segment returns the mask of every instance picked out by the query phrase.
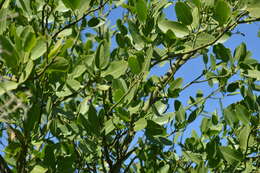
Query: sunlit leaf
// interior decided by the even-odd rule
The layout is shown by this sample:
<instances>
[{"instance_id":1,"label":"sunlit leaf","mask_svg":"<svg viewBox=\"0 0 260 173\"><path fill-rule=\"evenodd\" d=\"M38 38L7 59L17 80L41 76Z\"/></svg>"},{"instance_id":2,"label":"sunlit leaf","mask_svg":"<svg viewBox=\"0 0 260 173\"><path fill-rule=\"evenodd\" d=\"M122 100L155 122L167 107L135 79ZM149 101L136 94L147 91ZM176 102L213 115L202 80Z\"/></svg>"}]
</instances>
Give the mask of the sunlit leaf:
<instances>
[{"instance_id":1,"label":"sunlit leaf","mask_svg":"<svg viewBox=\"0 0 260 173\"><path fill-rule=\"evenodd\" d=\"M181 38L186 36L189 35L189 29L184 25L180 23L176 22L163 19L160 19L158 22L158 26L162 32L166 33L169 30L173 32L176 36L177 37Z\"/></svg>"},{"instance_id":2,"label":"sunlit leaf","mask_svg":"<svg viewBox=\"0 0 260 173\"><path fill-rule=\"evenodd\" d=\"M118 61L113 61L106 70L101 73L101 76L104 77L110 75L114 77L115 78L117 78L124 74L128 67L128 63L125 61L122 60Z\"/></svg>"}]
</instances>

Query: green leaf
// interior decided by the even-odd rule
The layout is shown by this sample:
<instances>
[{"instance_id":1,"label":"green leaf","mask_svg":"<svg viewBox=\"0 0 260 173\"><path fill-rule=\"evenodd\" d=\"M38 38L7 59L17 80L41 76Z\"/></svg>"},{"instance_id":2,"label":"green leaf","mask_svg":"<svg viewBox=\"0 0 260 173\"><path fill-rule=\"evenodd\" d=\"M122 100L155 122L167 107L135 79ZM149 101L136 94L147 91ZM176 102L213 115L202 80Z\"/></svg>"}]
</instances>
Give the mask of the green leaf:
<instances>
[{"instance_id":1,"label":"green leaf","mask_svg":"<svg viewBox=\"0 0 260 173\"><path fill-rule=\"evenodd\" d=\"M205 45L215 40L215 37L210 34L209 34L205 32L206 33L202 32L204 33L200 33L198 34L196 39L195 42L194 46L197 47Z\"/></svg>"},{"instance_id":2,"label":"green leaf","mask_svg":"<svg viewBox=\"0 0 260 173\"><path fill-rule=\"evenodd\" d=\"M34 60L38 59L38 58L44 54L47 50L47 46L44 39L40 38L38 39L37 40L34 47L32 48L31 53L31 59Z\"/></svg>"},{"instance_id":3,"label":"green leaf","mask_svg":"<svg viewBox=\"0 0 260 173\"><path fill-rule=\"evenodd\" d=\"M186 3L182 2L177 2L175 6L175 9L178 20L184 24L184 25L188 25L192 24L193 20L193 18L192 14L191 9Z\"/></svg>"},{"instance_id":4,"label":"green leaf","mask_svg":"<svg viewBox=\"0 0 260 173\"><path fill-rule=\"evenodd\" d=\"M147 126L147 120L144 118L140 118L139 120L134 123L134 131L139 131L143 129Z\"/></svg>"},{"instance_id":5,"label":"green leaf","mask_svg":"<svg viewBox=\"0 0 260 173\"><path fill-rule=\"evenodd\" d=\"M118 19L116 22L118 28L123 35L126 35L127 33L127 28L122 24L122 20Z\"/></svg>"},{"instance_id":6,"label":"green leaf","mask_svg":"<svg viewBox=\"0 0 260 173\"><path fill-rule=\"evenodd\" d=\"M62 1L66 7L71 9L74 10L78 9L80 6L81 0L62 0Z\"/></svg>"},{"instance_id":7,"label":"green leaf","mask_svg":"<svg viewBox=\"0 0 260 173\"><path fill-rule=\"evenodd\" d=\"M100 19L95 17L91 18L88 22L88 26L91 27L97 27L100 23Z\"/></svg>"},{"instance_id":8,"label":"green leaf","mask_svg":"<svg viewBox=\"0 0 260 173\"><path fill-rule=\"evenodd\" d=\"M202 133L204 134L208 131L209 127L210 121L208 118L203 118L201 122L200 128Z\"/></svg>"},{"instance_id":9,"label":"green leaf","mask_svg":"<svg viewBox=\"0 0 260 173\"><path fill-rule=\"evenodd\" d=\"M115 127L111 119L109 121L105 122L105 123L104 126L105 124L104 130L105 128L105 135L109 134L111 132L115 129Z\"/></svg>"},{"instance_id":10,"label":"green leaf","mask_svg":"<svg viewBox=\"0 0 260 173\"><path fill-rule=\"evenodd\" d=\"M69 29L66 29L61 32L57 35L57 38L60 38L70 36L72 33L72 28L67 28Z\"/></svg>"},{"instance_id":11,"label":"green leaf","mask_svg":"<svg viewBox=\"0 0 260 173\"><path fill-rule=\"evenodd\" d=\"M160 125L163 125L168 123L174 119L175 115L175 113L173 112L169 113L167 113L160 116L158 116L152 120L154 121L154 122Z\"/></svg>"},{"instance_id":12,"label":"green leaf","mask_svg":"<svg viewBox=\"0 0 260 173\"><path fill-rule=\"evenodd\" d=\"M141 66L136 56L132 56L128 58L128 64L131 70L134 74L139 74L141 71Z\"/></svg>"},{"instance_id":13,"label":"green leaf","mask_svg":"<svg viewBox=\"0 0 260 173\"><path fill-rule=\"evenodd\" d=\"M201 0L202 3L205 4L206 7L213 7L215 3L215 0Z\"/></svg>"},{"instance_id":14,"label":"green leaf","mask_svg":"<svg viewBox=\"0 0 260 173\"><path fill-rule=\"evenodd\" d=\"M47 70L49 72L56 71L63 72L67 71L69 64L68 60L64 59L66 58L60 57L55 57L55 58Z\"/></svg>"},{"instance_id":15,"label":"green leaf","mask_svg":"<svg viewBox=\"0 0 260 173\"><path fill-rule=\"evenodd\" d=\"M227 91L230 92L235 92L238 88L239 90L239 83L237 82L234 82L230 83L227 87Z\"/></svg>"},{"instance_id":16,"label":"green leaf","mask_svg":"<svg viewBox=\"0 0 260 173\"><path fill-rule=\"evenodd\" d=\"M194 3L199 9L201 5L201 0L192 0L193 4Z\"/></svg>"},{"instance_id":17,"label":"green leaf","mask_svg":"<svg viewBox=\"0 0 260 173\"><path fill-rule=\"evenodd\" d=\"M57 56L57 55L62 47L63 46L62 41L62 39L60 39L55 43L54 47L53 47L48 55L48 57L52 58L53 57Z\"/></svg>"},{"instance_id":18,"label":"green leaf","mask_svg":"<svg viewBox=\"0 0 260 173\"><path fill-rule=\"evenodd\" d=\"M99 124L99 118L98 118L96 110L94 106L92 105L89 106L88 115L88 120L91 126L92 127L96 129L94 130L93 128L93 131L97 131L100 125Z\"/></svg>"},{"instance_id":19,"label":"green leaf","mask_svg":"<svg viewBox=\"0 0 260 173\"><path fill-rule=\"evenodd\" d=\"M95 62L97 68L102 69L106 68L109 63L110 57L110 48L109 44L105 39L99 46L96 51Z\"/></svg>"},{"instance_id":20,"label":"green leaf","mask_svg":"<svg viewBox=\"0 0 260 173\"><path fill-rule=\"evenodd\" d=\"M40 119L39 119L41 114L40 113L40 104L34 104L30 109L25 117L24 125L23 129L24 128L26 134L28 135L35 127L40 121Z\"/></svg>"},{"instance_id":21,"label":"green leaf","mask_svg":"<svg viewBox=\"0 0 260 173\"><path fill-rule=\"evenodd\" d=\"M46 173L48 170L48 168L46 168L40 165L35 165L33 169L32 169L30 173Z\"/></svg>"},{"instance_id":22,"label":"green leaf","mask_svg":"<svg viewBox=\"0 0 260 173\"><path fill-rule=\"evenodd\" d=\"M0 20L1 18L0 23L0 35L4 34L3 33L7 28L7 23L8 19L7 21L8 15L8 11L10 13L8 9L0 9Z\"/></svg>"},{"instance_id":23,"label":"green leaf","mask_svg":"<svg viewBox=\"0 0 260 173\"><path fill-rule=\"evenodd\" d=\"M97 89L104 91L106 91L111 87L108 85L97 85Z\"/></svg>"},{"instance_id":24,"label":"green leaf","mask_svg":"<svg viewBox=\"0 0 260 173\"><path fill-rule=\"evenodd\" d=\"M188 118L188 122L190 123L194 121L197 117L201 110L202 109L198 108L196 109L190 113L189 117Z\"/></svg>"},{"instance_id":25,"label":"green leaf","mask_svg":"<svg viewBox=\"0 0 260 173\"><path fill-rule=\"evenodd\" d=\"M218 0L216 5L215 8L213 18L218 21L220 25L222 25L226 23L230 17L231 15L231 9L229 5L226 1L222 0Z\"/></svg>"},{"instance_id":26,"label":"green leaf","mask_svg":"<svg viewBox=\"0 0 260 173\"><path fill-rule=\"evenodd\" d=\"M196 7L192 9L192 13L193 21L191 25L191 27L195 29L199 27L200 21L200 13L199 8Z\"/></svg>"},{"instance_id":27,"label":"green leaf","mask_svg":"<svg viewBox=\"0 0 260 173\"><path fill-rule=\"evenodd\" d=\"M31 73L33 69L34 65L34 64L32 60L28 60L28 61L24 70L21 75L19 79L19 83L22 83L27 80Z\"/></svg>"},{"instance_id":28,"label":"green leaf","mask_svg":"<svg viewBox=\"0 0 260 173\"><path fill-rule=\"evenodd\" d=\"M231 53L230 49L226 48L224 45L219 43L220 44L214 45L213 50L213 51L215 54L218 60L219 59L220 59L224 61L225 62L229 61L229 59L233 57L231 57Z\"/></svg>"},{"instance_id":29,"label":"green leaf","mask_svg":"<svg viewBox=\"0 0 260 173\"><path fill-rule=\"evenodd\" d=\"M113 98L115 102L118 102L124 94L124 93L121 89L117 89L113 91Z\"/></svg>"},{"instance_id":30,"label":"green leaf","mask_svg":"<svg viewBox=\"0 0 260 173\"><path fill-rule=\"evenodd\" d=\"M72 79L68 79L66 82L66 84L71 91L72 89L72 92L77 91L81 88L82 88L82 86L79 81Z\"/></svg>"},{"instance_id":31,"label":"green leaf","mask_svg":"<svg viewBox=\"0 0 260 173\"><path fill-rule=\"evenodd\" d=\"M124 48L126 44L126 43L125 39L123 35L119 33L117 33L116 36L116 41L119 46L119 47Z\"/></svg>"},{"instance_id":32,"label":"green leaf","mask_svg":"<svg viewBox=\"0 0 260 173\"><path fill-rule=\"evenodd\" d=\"M170 168L169 164L164 165L163 168L162 166L158 172L161 173L168 173Z\"/></svg>"},{"instance_id":33,"label":"green leaf","mask_svg":"<svg viewBox=\"0 0 260 173\"><path fill-rule=\"evenodd\" d=\"M2 82L1 80L0 85L0 95L1 95L9 91L16 89L18 87L18 83L11 81L4 81Z\"/></svg>"},{"instance_id":34,"label":"green leaf","mask_svg":"<svg viewBox=\"0 0 260 173\"><path fill-rule=\"evenodd\" d=\"M147 10L146 1L144 0L136 0L135 7L138 19L142 22L145 22L147 18L148 8Z\"/></svg>"},{"instance_id":35,"label":"green leaf","mask_svg":"<svg viewBox=\"0 0 260 173\"><path fill-rule=\"evenodd\" d=\"M232 165L242 161L243 159L243 154L238 150L233 149L229 147L225 147L221 146L223 147L219 147L219 149L222 154L224 158L228 163Z\"/></svg>"},{"instance_id":36,"label":"green leaf","mask_svg":"<svg viewBox=\"0 0 260 173\"><path fill-rule=\"evenodd\" d=\"M235 113L231 107L226 107L228 108L224 109L224 117L226 122L230 125L232 125L238 121L238 119Z\"/></svg>"},{"instance_id":37,"label":"green leaf","mask_svg":"<svg viewBox=\"0 0 260 173\"><path fill-rule=\"evenodd\" d=\"M105 71L101 72L101 77L104 77L110 75L114 77L112 78L116 78L114 79L118 78L124 74L128 67L128 63L126 61L122 60L118 61L113 61Z\"/></svg>"},{"instance_id":38,"label":"green leaf","mask_svg":"<svg viewBox=\"0 0 260 173\"><path fill-rule=\"evenodd\" d=\"M149 136L154 137L161 137L166 136L166 129L160 125L154 122L155 121L147 120L146 134Z\"/></svg>"},{"instance_id":39,"label":"green leaf","mask_svg":"<svg viewBox=\"0 0 260 173\"><path fill-rule=\"evenodd\" d=\"M249 70L248 69L247 74L244 74L245 76L256 79L259 81L260 81L260 71L258 70Z\"/></svg>"},{"instance_id":40,"label":"green leaf","mask_svg":"<svg viewBox=\"0 0 260 173\"><path fill-rule=\"evenodd\" d=\"M115 90L119 89L123 91L125 93L127 90L127 85L124 79L120 78L121 79L113 79L112 83L112 87L114 91Z\"/></svg>"},{"instance_id":41,"label":"green leaf","mask_svg":"<svg viewBox=\"0 0 260 173\"><path fill-rule=\"evenodd\" d=\"M183 82L183 78L178 78L176 79L170 83L170 89L173 90L180 88L181 88Z\"/></svg>"},{"instance_id":42,"label":"green leaf","mask_svg":"<svg viewBox=\"0 0 260 173\"><path fill-rule=\"evenodd\" d=\"M216 60L214 56L214 55L211 54L210 57L211 68L214 70L216 69Z\"/></svg>"},{"instance_id":43,"label":"green leaf","mask_svg":"<svg viewBox=\"0 0 260 173\"><path fill-rule=\"evenodd\" d=\"M183 155L185 156L187 160L190 160L196 163L197 164L199 164L202 160L202 158L199 154L193 153L189 151L183 151Z\"/></svg>"},{"instance_id":44,"label":"green leaf","mask_svg":"<svg viewBox=\"0 0 260 173\"><path fill-rule=\"evenodd\" d=\"M239 104L237 104L236 107L236 114L239 120L245 125L249 125L250 121L250 114L247 109L243 106Z\"/></svg>"},{"instance_id":45,"label":"green leaf","mask_svg":"<svg viewBox=\"0 0 260 173\"><path fill-rule=\"evenodd\" d=\"M82 64L79 65L78 64L70 75L72 78L77 78L81 76L87 69L88 68L84 65L80 65Z\"/></svg>"},{"instance_id":46,"label":"green leaf","mask_svg":"<svg viewBox=\"0 0 260 173\"><path fill-rule=\"evenodd\" d=\"M17 51L15 47L11 42L10 40L3 36L0 36L0 45L2 50L0 52L1 59L3 59L7 67L11 68L13 72L15 72L17 71L17 67L19 60L19 56Z\"/></svg>"},{"instance_id":47,"label":"green leaf","mask_svg":"<svg viewBox=\"0 0 260 173\"><path fill-rule=\"evenodd\" d=\"M28 32L30 33L26 34L26 37L24 43L24 50L27 52L31 51L31 49L35 46L37 39L36 41L36 37L34 33L32 32Z\"/></svg>"},{"instance_id":48,"label":"green leaf","mask_svg":"<svg viewBox=\"0 0 260 173\"><path fill-rule=\"evenodd\" d=\"M243 151L246 151L247 146L248 148L247 144L248 140L251 130L249 125L244 126L243 129L242 127L238 136L240 147Z\"/></svg>"},{"instance_id":49,"label":"green leaf","mask_svg":"<svg viewBox=\"0 0 260 173\"><path fill-rule=\"evenodd\" d=\"M181 38L185 37L185 36L189 35L189 29L184 25L180 23L176 22L163 19L159 19L158 24L159 29L163 32L165 33L169 30L173 32L174 33L176 37Z\"/></svg>"},{"instance_id":50,"label":"green leaf","mask_svg":"<svg viewBox=\"0 0 260 173\"><path fill-rule=\"evenodd\" d=\"M185 110L181 105L180 107L176 113L176 120L179 122L181 122L185 121L186 115Z\"/></svg>"},{"instance_id":51,"label":"green leaf","mask_svg":"<svg viewBox=\"0 0 260 173\"><path fill-rule=\"evenodd\" d=\"M247 7L247 11L249 11L249 15L252 17L258 18L259 16L260 18L260 1L258 0L249 0L248 3Z\"/></svg>"},{"instance_id":52,"label":"green leaf","mask_svg":"<svg viewBox=\"0 0 260 173\"><path fill-rule=\"evenodd\" d=\"M143 39L139 33L137 26L132 22L130 21L128 21L129 29L129 31L132 37L132 39L135 44L136 45L134 45L137 50L139 50L143 49L144 45L145 44Z\"/></svg>"},{"instance_id":53,"label":"green leaf","mask_svg":"<svg viewBox=\"0 0 260 173\"><path fill-rule=\"evenodd\" d=\"M243 61L245 58L247 54L246 44L244 43L240 44L235 50L234 54L234 58L239 61Z\"/></svg>"}]
</instances>

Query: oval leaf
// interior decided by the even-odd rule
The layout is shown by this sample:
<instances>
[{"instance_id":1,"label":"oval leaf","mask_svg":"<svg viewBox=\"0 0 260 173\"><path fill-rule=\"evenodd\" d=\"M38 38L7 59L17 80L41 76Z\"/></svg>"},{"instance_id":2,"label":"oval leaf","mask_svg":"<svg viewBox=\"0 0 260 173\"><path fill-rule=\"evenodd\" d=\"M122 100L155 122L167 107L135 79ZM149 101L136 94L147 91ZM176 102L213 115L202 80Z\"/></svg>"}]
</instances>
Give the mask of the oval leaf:
<instances>
[{"instance_id":1,"label":"oval leaf","mask_svg":"<svg viewBox=\"0 0 260 173\"><path fill-rule=\"evenodd\" d=\"M145 22L147 17L147 13L148 9L147 11L146 1L144 0L137 0L135 4L136 4L135 6L138 19L143 22Z\"/></svg>"},{"instance_id":2,"label":"oval leaf","mask_svg":"<svg viewBox=\"0 0 260 173\"><path fill-rule=\"evenodd\" d=\"M231 15L231 9L229 5L226 1L222 0L219 0L216 5L214 12L213 18L217 21L218 21L220 25L221 25L225 24Z\"/></svg>"},{"instance_id":3,"label":"oval leaf","mask_svg":"<svg viewBox=\"0 0 260 173\"><path fill-rule=\"evenodd\" d=\"M177 2L175 6L175 10L177 17L179 21L186 25L188 25L192 24L193 20L191 9L186 3L182 2Z\"/></svg>"},{"instance_id":4,"label":"oval leaf","mask_svg":"<svg viewBox=\"0 0 260 173\"><path fill-rule=\"evenodd\" d=\"M159 29L163 32L165 33L169 30L173 32L176 36L176 37L181 38L185 37L185 36L189 35L189 29L184 25L180 23L172 21L161 19L160 21L159 19L158 25Z\"/></svg>"},{"instance_id":5,"label":"oval leaf","mask_svg":"<svg viewBox=\"0 0 260 173\"><path fill-rule=\"evenodd\" d=\"M106 70L101 73L101 77L104 77L110 75L114 77L112 78L119 78L121 75L125 74L125 70L126 71L128 67L128 63L125 61L123 60L119 60L121 61L113 61L110 65L107 70Z\"/></svg>"},{"instance_id":6,"label":"oval leaf","mask_svg":"<svg viewBox=\"0 0 260 173\"><path fill-rule=\"evenodd\" d=\"M131 56L133 57L129 57L128 62L128 64L131 70L134 74L137 74L141 72L141 67L137 58L138 57Z\"/></svg>"}]
</instances>

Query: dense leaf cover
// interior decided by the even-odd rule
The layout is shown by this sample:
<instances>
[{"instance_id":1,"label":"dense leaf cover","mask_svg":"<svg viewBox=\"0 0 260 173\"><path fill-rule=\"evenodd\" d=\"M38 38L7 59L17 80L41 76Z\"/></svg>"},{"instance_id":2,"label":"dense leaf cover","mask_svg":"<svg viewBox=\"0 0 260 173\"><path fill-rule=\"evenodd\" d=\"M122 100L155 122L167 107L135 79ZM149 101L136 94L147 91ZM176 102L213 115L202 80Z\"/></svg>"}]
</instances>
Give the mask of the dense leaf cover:
<instances>
[{"instance_id":1,"label":"dense leaf cover","mask_svg":"<svg viewBox=\"0 0 260 173\"><path fill-rule=\"evenodd\" d=\"M221 172L256 172L260 166L259 152L260 96L260 65L258 60L253 58L245 43L242 43L233 51L222 44L235 33L231 32L238 26L260 21L260 1L256 0L149 0L0 0L0 155L0 173L33 173L114 172L162 172L194 173ZM204 69L194 67L194 71L201 71L201 76L179 76L175 75L183 65L195 58L203 59ZM187 88L196 87L196 83L204 83L211 92L199 91L195 94L189 93L189 102L184 102L180 96ZM151 75L150 71L165 63L169 64L169 69L163 76ZM233 95L240 95L241 99L229 105L223 105L222 100ZM200 130L193 130L191 134L184 136L184 131L190 128L201 118ZM220 105L211 111L204 108L213 99L218 99ZM176 16L176 21L167 18L164 9L172 8L172 16ZM115 16L119 16L115 24L108 22ZM192 82L184 83L186 77ZM169 104L173 100L174 105Z\"/></svg>"}]
</instances>

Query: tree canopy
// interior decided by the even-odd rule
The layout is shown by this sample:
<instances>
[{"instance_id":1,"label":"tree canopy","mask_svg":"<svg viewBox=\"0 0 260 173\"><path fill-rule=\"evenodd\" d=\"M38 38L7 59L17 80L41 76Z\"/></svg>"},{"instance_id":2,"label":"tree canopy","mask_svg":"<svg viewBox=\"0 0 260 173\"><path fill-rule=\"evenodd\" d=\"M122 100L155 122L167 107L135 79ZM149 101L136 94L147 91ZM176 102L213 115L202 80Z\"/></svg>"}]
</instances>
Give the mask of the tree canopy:
<instances>
[{"instance_id":1,"label":"tree canopy","mask_svg":"<svg viewBox=\"0 0 260 173\"><path fill-rule=\"evenodd\" d=\"M260 1L256 0L125 0L0 0L0 152L0 173L71 173L108 172L113 173L124 172L159 173L176 172L180 173L235 172L258 172L260 165L259 153L260 147L259 129L260 119L260 68L259 59L254 59L246 43L239 43L234 51L222 44L234 34L234 29L240 25L249 24L260 21ZM194 71L199 71L202 75L176 76L177 71L194 59L203 59L203 69L194 67ZM200 82L209 88L206 92L200 90L196 93L189 93L189 102L183 101L181 94L189 88L195 87ZM223 104L222 99L238 94L242 98L228 105ZM170 67L163 75L158 75L150 72L163 65ZM184 132L201 119L200 129L193 129L191 134L184 136ZM215 99L219 101L214 110L208 110L205 105ZM165 9L171 8L173 18L167 17ZM189 78L189 82L185 82L184 78Z\"/></svg>"}]
</instances>

